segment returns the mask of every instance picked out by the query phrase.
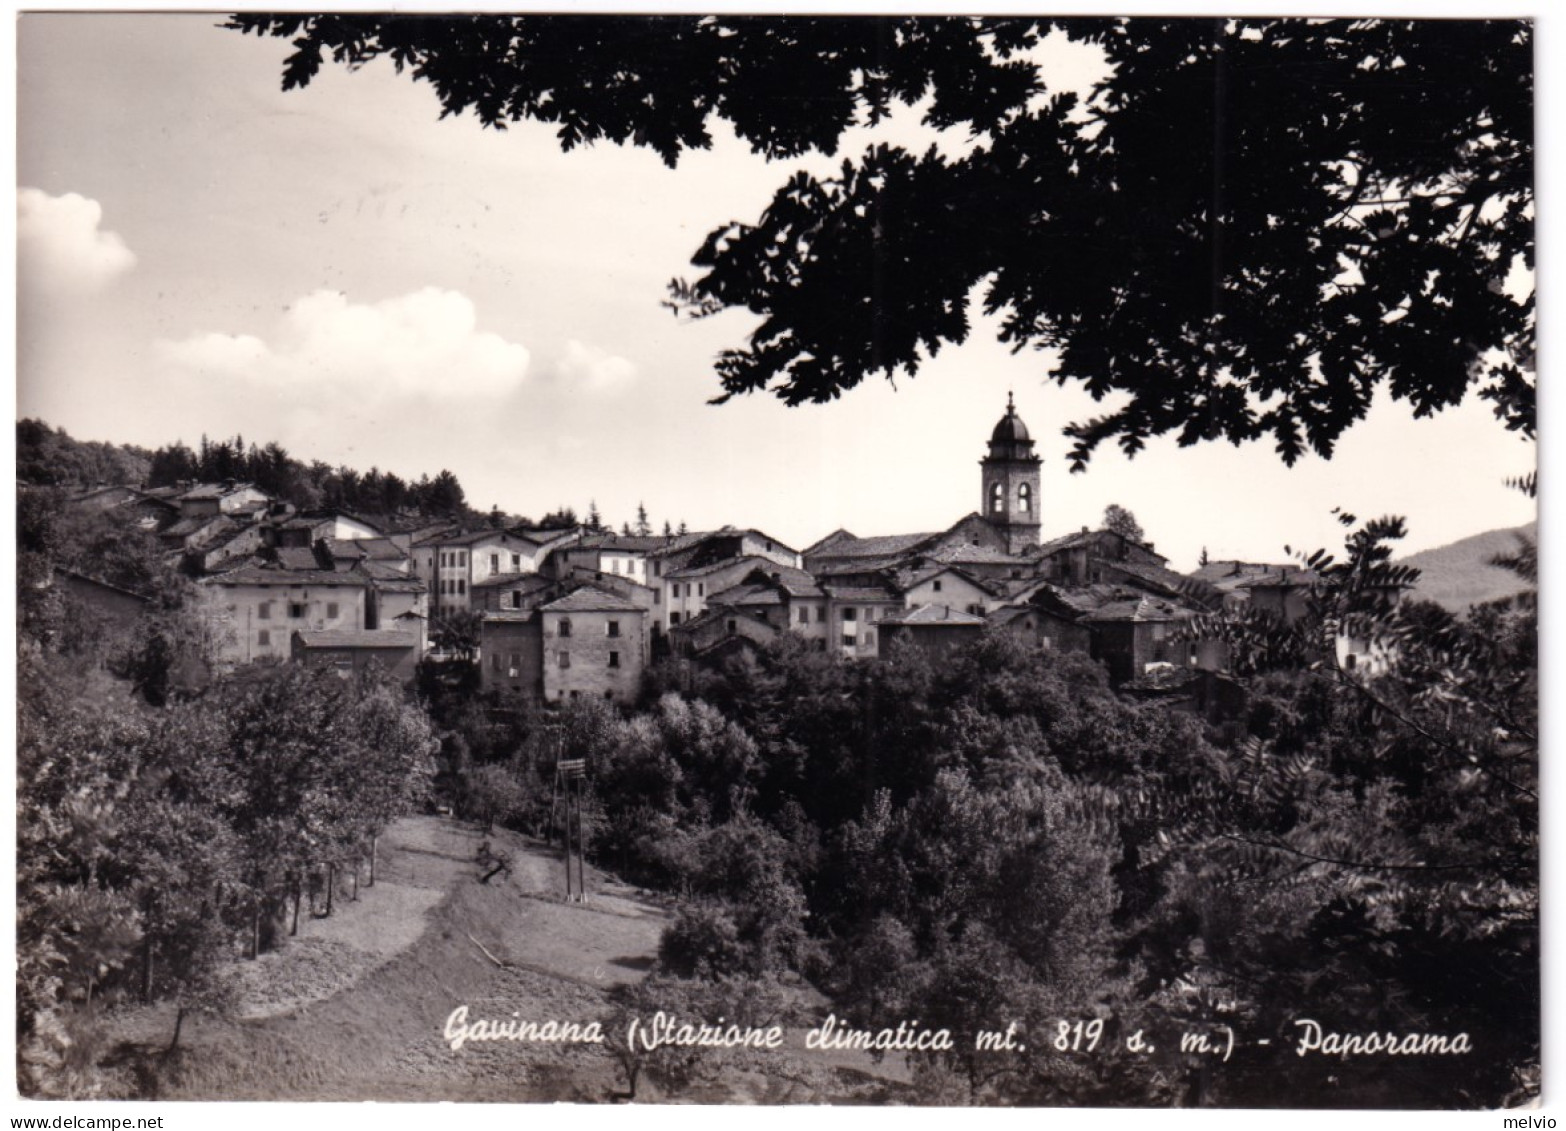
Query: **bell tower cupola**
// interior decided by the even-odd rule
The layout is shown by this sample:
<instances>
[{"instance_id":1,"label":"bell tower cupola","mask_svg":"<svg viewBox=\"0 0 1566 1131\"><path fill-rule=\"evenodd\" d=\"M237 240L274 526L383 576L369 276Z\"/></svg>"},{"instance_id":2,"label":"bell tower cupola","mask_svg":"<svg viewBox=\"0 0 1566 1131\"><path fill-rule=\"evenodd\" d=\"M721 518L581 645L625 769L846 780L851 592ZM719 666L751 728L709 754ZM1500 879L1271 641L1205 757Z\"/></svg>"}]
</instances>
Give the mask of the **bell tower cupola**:
<instances>
[{"instance_id":1,"label":"bell tower cupola","mask_svg":"<svg viewBox=\"0 0 1566 1131\"><path fill-rule=\"evenodd\" d=\"M980 514L1001 533L1009 553L1020 554L1039 545L1041 526L1040 472L1041 458L1034 453L1034 444L1024 423L1016 413L1013 397L1009 392L1007 410L992 432L988 455L980 461L982 496Z\"/></svg>"}]
</instances>

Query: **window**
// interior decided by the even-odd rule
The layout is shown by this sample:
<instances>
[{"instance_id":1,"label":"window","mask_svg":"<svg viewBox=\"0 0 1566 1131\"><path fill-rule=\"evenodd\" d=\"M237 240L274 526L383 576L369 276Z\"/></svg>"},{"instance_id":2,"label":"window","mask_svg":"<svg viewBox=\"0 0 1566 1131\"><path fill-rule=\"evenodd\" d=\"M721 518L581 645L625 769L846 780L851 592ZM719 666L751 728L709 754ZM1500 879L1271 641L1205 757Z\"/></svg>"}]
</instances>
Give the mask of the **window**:
<instances>
[{"instance_id":1,"label":"window","mask_svg":"<svg viewBox=\"0 0 1566 1131\"><path fill-rule=\"evenodd\" d=\"M801 607L798 611L798 619L800 624L804 625L808 625L809 621L809 611L808 607Z\"/></svg>"},{"instance_id":2,"label":"window","mask_svg":"<svg viewBox=\"0 0 1566 1131\"><path fill-rule=\"evenodd\" d=\"M613 690L606 690L604 693L604 699L607 701L613 701Z\"/></svg>"},{"instance_id":3,"label":"window","mask_svg":"<svg viewBox=\"0 0 1566 1131\"><path fill-rule=\"evenodd\" d=\"M562 669L569 669L571 665L570 660L570 655L569 651L562 650L557 653L557 658L558 666Z\"/></svg>"},{"instance_id":4,"label":"window","mask_svg":"<svg viewBox=\"0 0 1566 1131\"><path fill-rule=\"evenodd\" d=\"M1023 514L1029 514L1031 511L1031 504L1032 500L1030 484L1024 483L1018 487L1018 504L1019 512Z\"/></svg>"},{"instance_id":5,"label":"window","mask_svg":"<svg viewBox=\"0 0 1566 1131\"><path fill-rule=\"evenodd\" d=\"M737 632L737 623L735 619L729 618L726 623L728 634L732 635Z\"/></svg>"},{"instance_id":6,"label":"window","mask_svg":"<svg viewBox=\"0 0 1566 1131\"><path fill-rule=\"evenodd\" d=\"M817 615L816 617L817 623L824 623L826 620L826 607L824 606L818 606L816 610Z\"/></svg>"},{"instance_id":7,"label":"window","mask_svg":"<svg viewBox=\"0 0 1566 1131\"><path fill-rule=\"evenodd\" d=\"M581 697L581 690L571 690L569 693L570 698L574 700Z\"/></svg>"},{"instance_id":8,"label":"window","mask_svg":"<svg viewBox=\"0 0 1566 1131\"><path fill-rule=\"evenodd\" d=\"M490 553L490 573L498 573L500 569L499 562L499 553Z\"/></svg>"},{"instance_id":9,"label":"window","mask_svg":"<svg viewBox=\"0 0 1566 1131\"><path fill-rule=\"evenodd\" d=\"M513 591L511 594L513 609L520 609L522 606L522 595L521 591Z\"/></svg>"},{"instance_id":10,"label":"window","mask_svg":"<svg viewBox=\"0 0 1566 1131\"><path fill-rule=\"evenodd\" d=\"M457 560L456 564L459 566L465 566L467 563L467 556L466 551L457 551Z\"/></svg>"},{"instance_id":11,"label":"window","mask_svg":"<svg viewBox=\"0 0 1566 1131\"><path fill-rule=\"evenodd\" d=\"M620 667L620 653L617 651L610 651L608 655L608 667L612 669L616 669Z\"/></svg>"},{"instance_id":12,"label":"window","mask_svg":"<svg viewBox=\"0 0 1566 1131\"><path fill-rule=\"evenodd\" d=\"M339 604L336 602L329 602L326 607L326 615L328 619L335 619L340 615Z\"/></svg>"},{"instance_id":13,"label":"window","mask_svg":"<svg viewBox=\"0 0 1566 1131\"><path fill-rule=\"evenodd\" d=\"M942 582L939 578L932 582L933 592L942 592Z\"/></svg>"},{"instance_id":14,"label":"window","mask_svg":"<svg viewBox=\"0 0 1566 1131\"><path fill-rule=\"evenodd\" d=\"M842 619L846 622L852 622L856 620L856 616L857 610L853 607L847 607L842 610Z\"/></svg>"},{"instance_id":15,"label":"window","mask_svg":"<svg viewBox=\"0 0 1566 1131\"><path fill-rule=\"evenodd\" d=\"M856 635L849 633L844 633L842 637L842 642L845 647L854 647L856 644Z\"/></svg>"},{"instance_id":16,"label":"window","mask_svg":"<svg viewBox=\"0 0 1566 1131\"><path fill-rule=\"evenodd\" d=\"M1163 641L1166 637L1168 624L1162 623L1154 623L1152 626L1152 639L1156 641Z\"/></svg>"},{"instance_id":17,"label":"window","mask_svg":"<svg viewBox=\"0 0 1566 1131\"><path fill-rule=\"evenodd\" d=\"M572 624L570 618L566 617L562 617L559 621L557 635L562 638L569 638L572 634Z\"/></svg>"},{"instance_id":18,"label":"window","mask_svg":"<svg viewBox=\"0 0 1566 1131\"><path fill-rule=\"evenodd\" d=\"M681 595L680 590L680 586L677 582L671 585L671 598L679 598Z\"/></svg>"},{"instance_id":19,"label":"window","mask_svg":"<svg viewBox=\"0 0 1566 1131\"><path fill-rule=\"evenodd\" d=\"M492 655L492 670L497 673L502 670L502 658L501 653L497 652Z\"/></svg>"},{"instance_id":20,"label":"window","mask_svg":"<svg viewBox=\"0 0 1566 1131\"><path fill-rule=\"evenodd\" d=\"M616 638L620 636L620 623L616 620L611 620L607 622L607 637Z\"/></svg>"},{"instance_id":21,"label":"window","mask_svg":"<svg viewBox=\"0 0 1566 1131\"><path fill-rule=\"evenodd\" d=\"M1355 670L1357 663L1357 654L1350 652L1346 654L1344 666L1346 670Z\"/></svg>"},{"instance_id":22,"label":"window","mask_svg":"<svg viewBox=\"0 0 1566 1131\"><path fill-rule=\"evenodd\" d=\"M271 619L271 605L269 601L264 601L259 604L257 610L257 619Z\"/></svg>"},{"instance_id":23,"label":"window","mask_svg":"<svg viewBox=\"0 0 1566 1131\"><path fill-rule=\"evenodd\" d=\"M992 514L1000 514L1004 512L1005 505L1003 484L996 482L991 485L990 494L990 510Z\"/></svg>"},{"instance_id":24,"label":"window","mask_svg":"<svg viewBox=\"0 0 1566 1131\"><path fill-rule=\"evenodd\" d=\"M288 614L291 619L304 619L308 614L308 607L305 603L295 602L290 602L288 608Z\"/></svg>"},{"instance_id":25,"label":"window","mask_svg":"<svg viewBox=\"0 0 1566 1131\"><path fill-rule=\"evenodd\" d=\"M704 596L704 583L700 583L702 584L698 584L698 596Z\"/></svg>"},{"instance_id":26,"label":"window","mask_svg":"<svg viewBox=\"0 0 1566 1131\"><path fill-rule=\"evenodd\" d=\"M657 605L661 603L661 592L658 590L653 590L652 597L653 604Z\"/></svg>"},{"instance_id":27,"label":"window","mask_svg":"<svg viewBox=\"0 0 1566 1131\"><path fill-rule=\"evenodd\" d=\"M521 571L521 556L518 552L511 555L511 567L513 571Z\"/></svg>"},{"instance_id":28,"label":"window","mask_svg":"<svg viewBox=\"0 0 1566 1131\"><path fill-rule=\"evenodd\" d=\"M967 605L967 612L972 615L977 616L984 616L984 605L977 603Z\"/></svg>"},{"instance_id":29,"label":"window","mask_svg":"<svg viewBox=\"0 0 1566 1131\"><path fill-rule=\"evenodd\" d=\"M520 672L521 664L521 653L517 652L510 653L510 673L513 677Z\"/></svg>"},{"instance_id":30,"label":"window","mask_svg":"<svg viewBox=\"0 0 1566 1131\"><path fill-rule=\"evenodd\" d=\"M263 629L258 632L257 644L261 647L270 647L270 634L269 630Z\"/></svg>"},{"instance_id":31,"label":"window","mask_svg":"<svg viewBox=\"0 0 1566 1131\"><path fill-rule=\"evenodd\" d=\"M678 625L681 620L681 614L678 612L670 612L670 622L671 626Z\"/></svg>"}]
</instances>

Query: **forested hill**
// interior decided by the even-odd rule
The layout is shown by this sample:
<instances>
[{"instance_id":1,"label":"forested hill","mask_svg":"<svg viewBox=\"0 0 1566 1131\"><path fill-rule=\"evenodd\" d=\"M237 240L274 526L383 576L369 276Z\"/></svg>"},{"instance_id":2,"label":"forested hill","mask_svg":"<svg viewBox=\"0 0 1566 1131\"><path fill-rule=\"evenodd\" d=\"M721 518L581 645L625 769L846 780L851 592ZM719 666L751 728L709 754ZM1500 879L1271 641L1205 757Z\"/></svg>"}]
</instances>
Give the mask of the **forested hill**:
<instances>
[{"instance_id":1,"label":"forested hill","mask_svg":"<svg viewBox=\"0 0 1566 1131\"><path fill-rule=\"evenodd\" d=\"M35 486L87 487L116 484L140 485L145 483L149 475L154 453L134 446L75 440L62 429L55 429L41 421L25 419L17 423L17 475L19 483Z\"/></svg>"},{"instance_id":2,"label":"forested hill","mask_svg":"<svg viewBox=\"0 0 1566 1131\"><path fill-rule=\"evenodd\" d=\"M1531 523L1521 527L1491 531L1405 557L1399 564L1415 567L1422 572L1414 596L1437 603L1455 613L1462 613L1472 605L1512 595L1524 589L1527 584L1515 572L1489 563L1494 556L1516 554L1521 538L1537 538L1537 523Z\"/></svg>"},{"instance_id":3,"label":"forested hill","mask_svg":"<svg viewBox=\"0 0 1566 1131\"><path fill-rule=\"evenodd\" d=\"M25 419L17 424L17 475L19 484L85 489L104 485L167 486L186 481L211 482L231 479L253 482L258 488L303 510L332 507L364 514L392 514L407 511L425 515L466 517L471 514L460 482L448 469L412 482L374 468L367 472L297 459L276 443L246 444L242 436L213 442L204 437L196 451L179 441L152 451L128 445L79 441L39 420Z\"/></svg>"}]
</instances>

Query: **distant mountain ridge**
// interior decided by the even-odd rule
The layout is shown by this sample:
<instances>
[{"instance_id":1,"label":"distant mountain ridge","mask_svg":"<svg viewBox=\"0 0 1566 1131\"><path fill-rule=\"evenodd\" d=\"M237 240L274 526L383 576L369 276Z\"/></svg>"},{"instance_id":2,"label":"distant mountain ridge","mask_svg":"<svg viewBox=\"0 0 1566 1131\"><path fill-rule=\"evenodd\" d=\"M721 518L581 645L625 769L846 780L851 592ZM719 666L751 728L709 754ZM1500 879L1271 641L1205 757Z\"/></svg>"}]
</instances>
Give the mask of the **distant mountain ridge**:
<instances>
[{"instance_id":1,"label":"distant mountain ridge","mask_svg":"<svg viewBox=\"0 0 1566 1131\"><path fill-rule=\"evenodd\" d=\"M1513 595L1528 587L1522 579L1507 569L1488 564L1495 555L1516 553L1521 536L1537 538L1537 522L1519 527L1490 531L1399 559L1398 563L1420 569L1421 577L1413 592L1414 597L1434 602L1455 613L1462 613L1472 605Z\"/></svg>"}]
</instances>

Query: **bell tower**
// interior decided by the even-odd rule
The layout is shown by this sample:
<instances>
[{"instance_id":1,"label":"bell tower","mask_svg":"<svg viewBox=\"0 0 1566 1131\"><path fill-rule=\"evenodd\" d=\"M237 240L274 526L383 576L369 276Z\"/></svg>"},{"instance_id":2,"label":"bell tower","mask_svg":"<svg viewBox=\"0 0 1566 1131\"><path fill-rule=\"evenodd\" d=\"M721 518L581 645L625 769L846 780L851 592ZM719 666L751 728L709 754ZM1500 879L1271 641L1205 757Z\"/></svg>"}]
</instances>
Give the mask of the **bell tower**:
<instances>
[{"instance_id":1,"label":"bell tower","mask_svg":"<svg viewBox=\"0 0 1566 1131\"><path fill-rule=\"evenodd\" d=\"M981 462L981 505L979 513L1001 534L1008 553L1020 554L1040 544L1041 519L1040 474L1041 458L1034 454L1034 444L1025 425L1016 413L1012 396L1009 392L1007 410L992 432L988 454Z\"/></svg>"}]
</instances>

